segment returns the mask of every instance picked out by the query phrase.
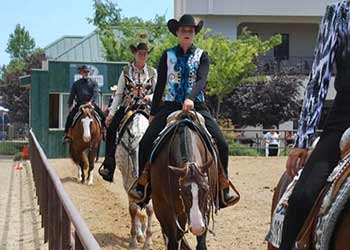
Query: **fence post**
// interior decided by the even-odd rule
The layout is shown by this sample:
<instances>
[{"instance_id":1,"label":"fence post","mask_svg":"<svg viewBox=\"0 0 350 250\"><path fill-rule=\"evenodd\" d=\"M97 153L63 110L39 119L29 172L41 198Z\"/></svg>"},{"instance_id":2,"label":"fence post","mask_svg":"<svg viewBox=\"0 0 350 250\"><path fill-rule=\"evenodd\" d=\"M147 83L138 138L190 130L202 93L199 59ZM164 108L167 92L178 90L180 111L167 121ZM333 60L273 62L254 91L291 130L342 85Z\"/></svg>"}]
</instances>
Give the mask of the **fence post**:
<instances>
[{"instance_id":1,"label":"fence post","mask_svg":"<svg viewBox=\"0 0 350 250\"><path fill-rule=\"evenodd\" d=\"M62 234L61 243L62 249L71 249L71 223L65 210L63 208L62 210L62 217L61 230Z\"/></svg>"}]
</instances>

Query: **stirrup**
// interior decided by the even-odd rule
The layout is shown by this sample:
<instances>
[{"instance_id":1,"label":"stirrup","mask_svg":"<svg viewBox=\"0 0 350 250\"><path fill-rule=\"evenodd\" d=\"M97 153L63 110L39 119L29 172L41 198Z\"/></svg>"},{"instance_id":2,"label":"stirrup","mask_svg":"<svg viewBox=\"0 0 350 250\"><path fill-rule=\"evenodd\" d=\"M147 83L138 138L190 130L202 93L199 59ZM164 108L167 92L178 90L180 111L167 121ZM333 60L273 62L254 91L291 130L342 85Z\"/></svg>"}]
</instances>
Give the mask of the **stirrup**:
<instances>
[{"instance_id":1,"label":"stirrup","mask_svg":"<svg viewBox=\"0 0 350 250\"><path fill-rule=\"evenodd\" d=\"M224 191L223 193L224 188L221 188L220 191L220 196L222 204L226 207L228 206L232 206L239 202L240 198L240 195L238 191L235 187L230 180L227 179L229 186L228 185L229 190L231 188L234 192L232 199L228 201L225 201L224 196Z\"/></svg>"},{"instance_id":2,"label":"stirrup","mask_svg":"<svg viewBox=\"0 0 350 250\"><path fill-rule=\"evenodd\" d=\"M133 193L133 191L138 192L136 188L137 183L138 184L137 180L130 190L127 192L130 197L134 199L137 204L138 204L142 203L141 204L145 202L147 198L147 191L149 184L149 182L148 182L142 187L144 188L143 197L136 197ZM140 184L139 184L139 185L143 186Z\"/></svg>"}]
</instances>

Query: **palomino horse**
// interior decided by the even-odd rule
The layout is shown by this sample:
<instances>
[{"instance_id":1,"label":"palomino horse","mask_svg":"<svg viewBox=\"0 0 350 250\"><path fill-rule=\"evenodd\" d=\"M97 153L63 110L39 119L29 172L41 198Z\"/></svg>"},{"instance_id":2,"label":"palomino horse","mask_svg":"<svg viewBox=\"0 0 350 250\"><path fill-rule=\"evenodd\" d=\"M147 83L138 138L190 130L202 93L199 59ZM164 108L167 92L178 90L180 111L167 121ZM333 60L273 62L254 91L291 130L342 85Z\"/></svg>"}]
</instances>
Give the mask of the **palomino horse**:
<instances>
[{"instance_id":1,"label":"palomino horse","mask_svg":"<svg viewBox=\"0 0 350 250\"><path fill-rule=\"evenodd\" d=\"M208 147L202 135L196 126L188 119L188 113L180 113L178 122L171 137L167 139L159 150L156 157L152 163L151 172L152 199L155 213L161 225L162 231L166 246L168 250L181 249L191 249L183 236L187 231L186 227L188 226L189 231L197 237L197 250L206 250L206 236L208 229L211 212L213 212L215 199L218 189L218 170L215 157L211 150Z\"/></svg>"},{"instance_id":2,"label":"palomino horse","mask_svg":"<svg viewBox=\"0 0 350 250\"><path fill-rule=\"evenodd\" d=\"M82 183L84 183L86 178L88 181L88 185L93 185L93 178L94 160L95 160L99 145L101 141L101 131L99 122L94 114L94 107L90 104L85 104L80 107L81 114L73 127L71 128L69 133L71 140L69 148L70 155L74 163L78 165L78 180ZM85 151L87 151L87 155Z\"/></svg>"},{"instance_id":3,"label":"palomino horse","mask_svg":"<svg viewBox=\"0 0 350 250\"><path fill-rule=\"evenodd\" d=\"M338 250L349 250L350 226L350 201L349 199L343 210L339 216L334 230L332 235L330 244L329 249ZM272 203L271 216L272 216L279 201L285 192L292 179L284 172L279 181L277 186L274 191ZM350 130L345 131L349 134L347 136L343 136L341 143L342 144L341 148L342 160L345 155L349 153L350 145ZM310 242L308 250L316 250L315 242ZM279 250L277 248L268 243L268 250ZM315 148L316 144L319 140L319 136L313 144L311 148ZM312 233L314 236L315 232L313 229Z\"/></svg>"},{"instance_id":4,"label":"palomino horse","mask_svg":"<svg viewBox=\"0 0 350 250\"><path fill-rule=\"evenodd\" d=\"M147 79L145 83L140 84L136 84L129 80L126 84L130 91L129 96L126 96L129 104L124 119L123 119L117 141L118 145L116 152L116 163L121 171L124 187L127 193L128 193L136 181L139 175L138 170L138 160L139 144L149 124L148 117L148 111L149 107L143 103L143 98L147 90L153 87L147 83L153 79ZM129 249L133 250L137 249L138 242L144 242L143 249L146 250L152 249L152 226L153 208L151 200L146 206L146 212L147 216L144 215L134 199L128 196L129 204L129 211L131 218L131 237Z\"/></svg>"}]
</instances>

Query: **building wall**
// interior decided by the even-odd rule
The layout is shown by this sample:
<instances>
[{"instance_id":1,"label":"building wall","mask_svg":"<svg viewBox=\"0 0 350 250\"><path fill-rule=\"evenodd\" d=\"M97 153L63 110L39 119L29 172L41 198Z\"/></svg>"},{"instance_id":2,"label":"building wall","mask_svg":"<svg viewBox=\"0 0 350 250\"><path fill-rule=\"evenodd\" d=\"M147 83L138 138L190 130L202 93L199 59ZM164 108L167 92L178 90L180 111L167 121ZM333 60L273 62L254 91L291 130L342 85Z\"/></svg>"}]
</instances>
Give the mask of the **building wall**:
<instances>
[{"instance_id":1,"label":"building wall","mask_svg":"<svg viewBox=\"0 0 350 250\"><path fill-rule=\"evenodd\" d=\"M264 40L268 39L272 36L279 33L284 33L289 34L289 49L290 57L313 57L314 49L318 31L319 28L317 24L294 24L280 23L282 24L274 23L241 23L238 28L238 33L240 34L243 28L247 27L249 31L253 32L258 34L260 38ZM270 51L269 55L273 56L273 51Z\"/></svg>"},{"instance_id":2,"label":"building wall","mask_svg":"<svg viewBox=\"0 0 350 250\"><path fill-rule=\"evenodd\" d=\"M336 0L296 0L292 1L284 0L211 0L174 0L174 16L178 17L184 14L184 13L196 15L227 15L244 16L248 15L263 16L279 16L283 13L283 16L322 16L324 13L326 5L338 1Z\"/></svg>"}]
</instances>

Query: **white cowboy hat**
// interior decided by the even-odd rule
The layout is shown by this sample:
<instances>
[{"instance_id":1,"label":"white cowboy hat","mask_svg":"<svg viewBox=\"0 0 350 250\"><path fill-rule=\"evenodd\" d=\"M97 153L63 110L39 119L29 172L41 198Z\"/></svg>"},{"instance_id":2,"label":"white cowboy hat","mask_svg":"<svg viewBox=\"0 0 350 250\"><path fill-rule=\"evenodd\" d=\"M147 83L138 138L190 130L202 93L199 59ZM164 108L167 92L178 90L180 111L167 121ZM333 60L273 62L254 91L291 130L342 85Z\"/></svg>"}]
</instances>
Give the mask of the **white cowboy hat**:
<instances>
[{"instance_id":1,"label":"white cowboy hat","mask_svg":"<svg viewBox=\"0 0 350 250\"><path fill-rule=\"evenodd\" d=\"M117 89L117 85L114 85L110 87L111 92L112 91L116 91Z\"/></svg>"}]
</instances>

